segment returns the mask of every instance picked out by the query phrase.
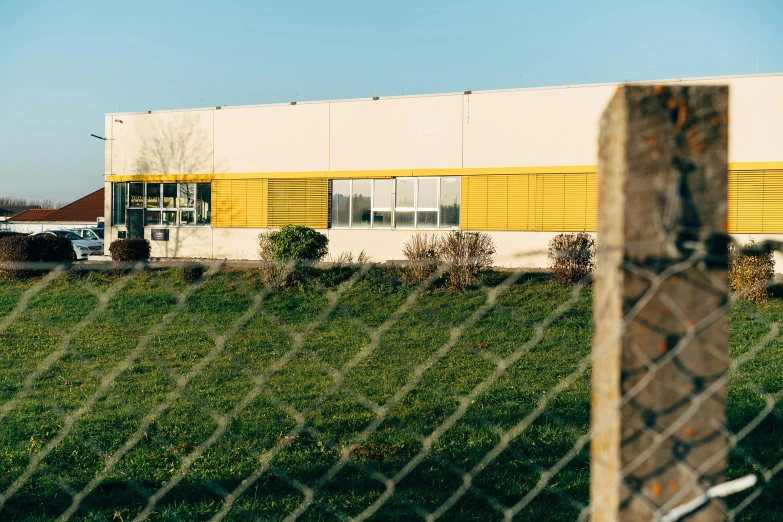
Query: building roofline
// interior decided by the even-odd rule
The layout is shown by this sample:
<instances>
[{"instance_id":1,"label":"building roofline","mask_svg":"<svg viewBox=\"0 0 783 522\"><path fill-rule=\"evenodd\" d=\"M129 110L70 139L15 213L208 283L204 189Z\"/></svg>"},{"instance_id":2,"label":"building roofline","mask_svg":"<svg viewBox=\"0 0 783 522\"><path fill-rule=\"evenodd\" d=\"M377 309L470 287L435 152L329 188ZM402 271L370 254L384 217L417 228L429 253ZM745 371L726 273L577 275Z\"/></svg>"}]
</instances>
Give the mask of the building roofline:
<instances>
[{"instance_id":1,"label":"building roofline","mask_svg":"<svg viewBox=\"0 0 783 522\"><path fill-rule=\"evenodd\" d=\"M550 86L481 90L424 94L380 96L378 100L424 98L454 96L461 96L467 93L478 94L535 91L606 87L616 86L628 84L671 83L679 83L752 78L779 77L783 76L783 72L767 73L736 75L710 76L679 78L638 80L628 81L560 85ZM221 110L267 107L298 105L309 105L331 103L346 103L373 100L373 97L319 100L226 106L220 106ZM104 113L108 116L136 115L156 113L210 111L216 110L217 107L169 109L150 111L137 111Z\"/></svg>"}]
</instances>

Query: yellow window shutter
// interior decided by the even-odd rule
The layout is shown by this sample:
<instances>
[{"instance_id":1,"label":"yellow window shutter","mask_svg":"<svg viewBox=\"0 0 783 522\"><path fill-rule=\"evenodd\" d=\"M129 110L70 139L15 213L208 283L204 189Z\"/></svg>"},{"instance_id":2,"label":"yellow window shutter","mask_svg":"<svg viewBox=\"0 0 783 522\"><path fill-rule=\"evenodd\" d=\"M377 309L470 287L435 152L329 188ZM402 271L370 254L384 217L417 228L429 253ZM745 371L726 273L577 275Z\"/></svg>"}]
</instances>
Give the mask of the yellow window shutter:
<instances>
[{"instance_id":1,"label":"yellow window shutter","mask_svg":"<svg viewBox=\"0 0 783 522\"><path fill-rule=\"evenodd\" d=\"M535 230L535 175L508 175L508 230L519 230L517 231Z\"/></svg>"},{"instance_id":2,"label":"yellow window shutter","mask_svg":"<svg viewBox=\"0 0 783 522\"><path fill-rule=\"evenodd\" d=\"M486 230L508 230L508 208L509 204L508 183L508 176L504 175L491 175L487 177L487 223Z\"/></svg>"},{"instance_id":3,"label":"yellow window shutter","mask_svg":"<svg viewBox=\"0 0 783 522\"><path fill-rule=\"evenodd\" d=\"M735 233L759 233L763 232L764 202L764 171L741 171L730 173L728 187L729 196L728 205L729 231Z\"/></svg>"},{"instance_id":4,"label":"yellow window shutter","mask_svg":"<svg viewBox=\"0 0 783 522\"><path fill-rule=\"evenodd\" d=\"M484 175L466 176L462 178L461 201L461 228L465 230L487 230L487 180L488 176Z\"/></svg>"},{"instance_id":5,"label":"yellow window shutter","mask_svg":"<svg viewBox=\"0 0 783 522\"><path fill-rule=\"evenodd\" d=\"M294 224L317 228L327 228L328 214L328 180L317 178L302 178L298 179L268 179L268 189L267 222L269 227L280 227L287 224Z\"/></svg>"},{"instance_id":6,"label":"yellow window shutter","mask_svg":"<svg viewBox=\"0 0 783 522\"><path fill-rule=\"evenodd\" d=\"M585 209L585 231L592 232L596 231L597 227L597 177L596 173L586 173L586 189L585 200L586 204Z\"/></svg>"},{"instance_id":7,"label":"yellow window shutter","mask_svg":"<svg viewBox=\"0 0 783 522\"><path fill-rule=\"evenodd\" d=\"M252 179L247 181L247 211L246 226L253 228L267 228L267 196L268 179Z\"/></svg>"},{"instance_id":8,"label":"yellow window shutter","mask_svg":"<svg viewBox=\"0 0 783 522\"><path fill-rule=\"evenodd\" d=\"M231 227L247 227L247 180L231 180Z\"/></svg>"},{"instance_id":9,"label":"yellow window shutter","mask_svg":"<svg viewBox=\"0 0 783 522\"><path fill-rule=\"evenodd\" d=\"M212 182L212 223L214 227L231 227L231 181L227 180L216 180Z\"/></svg>"},{"instance_id":10,"label":"yellow window shutter","mask_svg":"<svg viewBox=\"0 0 783 522\"><path fill-rule=\"evenodd\" d=\"M565 174L540 174L536 176L536 229L540 231L563 231L565 206Z\"/></svg>"},{"instance_id":11,"label":"yellow window shutter","mask_svg":"<svg viewBox=\"0 0 783 522\"><path fill-rule=\"evenodd\" d=\"M779 233L783 232L783 171L767 170L764 174L763 199L763 214L762 233Z\"/></svg>"},{"instance_id":12,"label":"yellow window shutter","mask_svg":"<svg viewBox=\"0 0 783 522\"><path fill-rule=\"evenodd\" d=\"M564 174L564 195L563 199L564 203L563 232L581 232L585 230L586 198L586 174Z\"/></svg>"}]
</instances>

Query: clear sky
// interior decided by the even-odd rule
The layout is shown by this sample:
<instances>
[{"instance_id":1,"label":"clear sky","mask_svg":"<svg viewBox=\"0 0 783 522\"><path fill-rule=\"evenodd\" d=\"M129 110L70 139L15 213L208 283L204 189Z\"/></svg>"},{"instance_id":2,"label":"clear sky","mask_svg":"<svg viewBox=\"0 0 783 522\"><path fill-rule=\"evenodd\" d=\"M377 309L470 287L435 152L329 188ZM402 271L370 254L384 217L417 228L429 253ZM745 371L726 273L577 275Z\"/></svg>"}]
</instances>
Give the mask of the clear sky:
<instances>
[{"instance_id":1,"label":"clear sky","mask_svg":"<svg viewBox=\"0 0 783 522\"><path fill-rule=\"evenodd\" d=\"M686 0L631 1L397 0L392 2L354 1L136 1L0 0L0 194L70 201L102 186L103 143L88 135L103 133L103 113L224 105L233 105L405 94L755 73L758 59L758 72L783 72L783 0L690 1Z\"/></svg>"}]
</instances>

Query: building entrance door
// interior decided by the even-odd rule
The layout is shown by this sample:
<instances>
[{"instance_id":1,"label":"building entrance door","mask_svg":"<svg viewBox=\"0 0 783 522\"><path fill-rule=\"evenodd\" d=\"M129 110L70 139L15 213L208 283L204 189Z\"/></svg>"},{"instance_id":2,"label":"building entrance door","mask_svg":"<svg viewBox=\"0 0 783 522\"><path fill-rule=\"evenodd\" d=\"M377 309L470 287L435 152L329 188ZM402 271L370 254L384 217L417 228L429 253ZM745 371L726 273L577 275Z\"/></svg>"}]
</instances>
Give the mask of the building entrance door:
<instances>
[{"instance_id":1,"label":"building entrance door","mask_svg":"<svg viewBox=\"0 0 783 522\"><path fill-rule=\"evenodd\" d=\"M127 214L127 221L128 237L132 239L135 238L144 238L143 214L143 210L139 209L128 209Z\"/></svg>"}]
</instances>

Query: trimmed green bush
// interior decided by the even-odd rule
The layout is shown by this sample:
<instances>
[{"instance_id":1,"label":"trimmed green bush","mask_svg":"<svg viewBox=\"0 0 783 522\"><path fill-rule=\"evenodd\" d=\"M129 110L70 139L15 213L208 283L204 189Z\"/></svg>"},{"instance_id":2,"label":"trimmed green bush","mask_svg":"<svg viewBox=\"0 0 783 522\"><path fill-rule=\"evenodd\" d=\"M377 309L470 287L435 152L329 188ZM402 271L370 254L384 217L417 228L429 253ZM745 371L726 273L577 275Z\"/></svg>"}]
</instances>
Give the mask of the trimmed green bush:
<instances>
[{"instance_id":1,"label":"trimmed green bush","mask_svg":"<svg viewBox=\"0 0 783 522\"><path fill-rule=\"evenodd\" d=\"M309 227L297 225L285 225L280 230L259 236L261 257L278 262L303 261L315 262L320 261L325 257L328 251L328 240L327 236Z\"/></svg>"},{"instance_id":2,"label":"trimmed green bush","mask_svg":"<svg viewBox=\"0 0 783 522\"><path fill-rule=\"evenodd\" d=\"M145 261L149 260L151 249L150 242L146 239L136 239L119 239L112 242L109 247L109 252L113 261L124 262Z\"/></svg>"},{"instance_id":3,"label":"trimmed green bush","mask_svg":"<svg viewBox=\"0 0 783 522\"><path fill-rule=\"evenodd\" d=\"M259 256L263 262L262 269L262 278L266 284L277 284L281 286L301 286L305 268L300 265L311 264L323 260L328 252L328 240L327 236L309 227L297 225L285 225L280 230L268 233L263 233L258 236L259 242ZM281 279L282 273L286 270L285 266L292 261L297 265L291 270L287 276Z\"/></svg>"},{"instance_id":4,"label":"trimmed green bush","mask_svg":"<svg viewBox=\"0 0 783 522\"><path fill-rule=\"evenodd\" d=\"M566 233L555 236L549 243L548 256L552 277L560 284L564 286L571 286L581 281L594 270L595 239L587 233L580 233L570 234Z\"/></svg>"},{"instance_id":5,"label":"trimmed green bush","mask_svg":"<svg viewBox=\"0 0 783 522\"><path fill-rule=\"evenodd\" d=\"M70 240L55 236L48 236L13 235L0 238L0 262L7 265L0 272L4 277L19 278L32 276L38 273L48 271L49 267L42 267L38 269L21 266L25 263L70 263L74 257L73 247Z\"/></svg>"},{"instance_id":6,"label":"trimmed green bush","mask_svg":"<svg viewBox=\"0 0 783 522\"><path fill-rule=\"evenodd\" d=\"M6 237L10 237L28 235L19 232L5 231L0 231L0 238Z\"/></svg>"}]
</instances>

